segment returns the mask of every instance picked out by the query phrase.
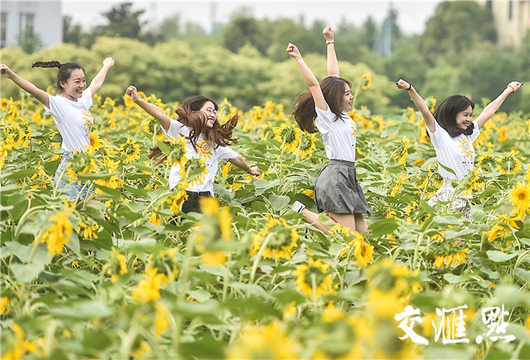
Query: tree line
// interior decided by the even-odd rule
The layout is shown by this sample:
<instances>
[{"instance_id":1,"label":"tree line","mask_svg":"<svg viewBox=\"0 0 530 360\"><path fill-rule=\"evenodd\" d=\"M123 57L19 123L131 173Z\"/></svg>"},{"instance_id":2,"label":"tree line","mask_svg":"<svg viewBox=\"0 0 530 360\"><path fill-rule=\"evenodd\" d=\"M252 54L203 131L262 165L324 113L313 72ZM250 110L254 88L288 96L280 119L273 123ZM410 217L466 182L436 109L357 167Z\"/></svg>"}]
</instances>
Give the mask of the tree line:
<instances>
[{"instance_id":1,"label":"tree line","mask_svg":"<svg viewBox=\"0 0 530 360\"><path fill-rule=\"evenodd\" d=\"M148 28L142 18L143 10L132 11L132 3L120 3L104 14L105 24L85 31L68 16L63 18L64 44L32 54L35 58L74 56L88 68L100 66L97 54L111 54L117 60L112 83L103 93L116 98L122 95L117 91L132 82L147 93L155 93L165 101L174 101L199 92L218 97L228 97L237 107L248 108L268 100L291 104L297 94L306 88L285 53L286 43L291 42L297 44L320 78L325 76L325 48L321 33L325 23L318 20L306 27L303 22L284 18L273 20L258 20L244 10L233 15L228 23L219 25L209 35L198 25L183 21L177 14L163 20L157 28ZM341 75L355 83L365 72L373 78L370 91L360 93L356 105L366 105L375 110L387 111L389 106L406 107L411 105L409 97L393 88L393 82L400 78L406 78L424 95L441 99L456 93L466 94L479 104L483 98L493 99L510 80L529 81L530 67L528 60L530 34L519 49L499 48L496 44L497 36L490 10L473 1L458 2L447 1L439 4L433 16L428 20L423 34L407 36L401 32L397 23L398 13L391 8L384 21L391 27L391 54L382 54L377 47L382 26L369 17L359 28L343 19L336 29L336 45L339 61L350 64L340 67L346 69ZM530 113L529 91L525 89L522 96L508 99L502 107L506 110L521 110ZM18 64L17 51L23 50L2 49L3 63L12 58ZM6 84L6 94L13 95L14 90ZM41 74L29 74L42 80L47 77Z\"/></svg>"}]
</instances>

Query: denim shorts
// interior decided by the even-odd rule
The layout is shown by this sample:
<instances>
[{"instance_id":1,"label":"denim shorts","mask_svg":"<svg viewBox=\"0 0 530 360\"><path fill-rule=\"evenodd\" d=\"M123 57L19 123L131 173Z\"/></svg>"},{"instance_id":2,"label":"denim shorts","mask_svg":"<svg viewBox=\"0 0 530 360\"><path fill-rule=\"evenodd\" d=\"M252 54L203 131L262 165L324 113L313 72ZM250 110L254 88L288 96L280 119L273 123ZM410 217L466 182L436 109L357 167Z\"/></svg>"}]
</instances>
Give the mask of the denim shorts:
<instances>
[{"instance_id":1,"label":"denim shorts","mask_svg":"<svg viewBox=\"0 0 530 360\"><path fill-rule=\"evenodd\" d=\"M71 182L67 173L66 175L66 169L68 164L68 160L73 152L63 151L63 156L61 161L56 171L54 178L54 183L60 193L68 194L71 200L81 199L89 195L94 193L94 192L89 181L82 181L78 182L76 177Z\"/></svg>"}]
</instances>

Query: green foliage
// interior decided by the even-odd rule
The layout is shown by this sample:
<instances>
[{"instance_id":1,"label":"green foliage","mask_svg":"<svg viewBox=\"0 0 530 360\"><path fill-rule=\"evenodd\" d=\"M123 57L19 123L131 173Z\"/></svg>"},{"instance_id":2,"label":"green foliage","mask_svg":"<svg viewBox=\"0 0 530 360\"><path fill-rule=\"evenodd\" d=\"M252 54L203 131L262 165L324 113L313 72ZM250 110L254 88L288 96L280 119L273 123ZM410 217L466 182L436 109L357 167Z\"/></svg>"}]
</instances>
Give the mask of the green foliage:
<instances>
[{"instance_id":1,"label":"green foliage","mask_svg":"<svg viewBox=\"0 0 530 360\"><path fill-rule=\"evenodd\" d=\"M419 50L423 55L430 65L434 65L442 56L450 65L457 65L461 58L472 51L476 45L482 42L495 42L497 34L493 23L493 19L491 11L477 2L471 1L445 1L440 3L436 9L434 16L427 21L425 31L420 40L419 46Z\"/></svg>"}]
</instances>

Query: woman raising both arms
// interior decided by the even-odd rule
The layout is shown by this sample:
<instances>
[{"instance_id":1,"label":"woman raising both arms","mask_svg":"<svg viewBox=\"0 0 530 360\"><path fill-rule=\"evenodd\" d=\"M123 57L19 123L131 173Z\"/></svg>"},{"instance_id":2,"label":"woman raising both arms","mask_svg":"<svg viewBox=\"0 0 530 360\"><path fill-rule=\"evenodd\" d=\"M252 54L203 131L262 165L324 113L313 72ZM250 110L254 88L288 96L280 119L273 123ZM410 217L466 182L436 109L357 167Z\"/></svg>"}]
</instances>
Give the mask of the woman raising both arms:
<instances>
[{"instance_id":1,"label":"woman raising both arms","mask_svg":"<svg viewBox=\"0 0 530 360\"><path fill-rule=\"evenodd\" d=\"M306 64L296 46L290 43L287 48L287 53L295 59L298 66L309 90L301 94L295 101L294 118L302 130L312 133L320 131L329 162L322 170L315 181L315 198L317 206L319 212L327 212L332 223L339 224L343 227L348 227L352 233L356 231L362 233L367 232L367 224L363 214L370 214L370 210L362 189L357 180L355 163L356 149L356 124L346 112L352 108L353 96L351 92L351 82L339 77L339 69L334 44L334 34L329 26L323 30L323 34L326 39L328 76L319 83L314 74ZM301 203L297 201L293 204L293 210L304 214L304 220L312 224L317 228L327 234L331 228L318 221L319 215L309 210Z\"/></svg>"},{"instance_id":2,"label":"woman raising both arms","mask_svg":"<svg viewBox=\"0 0 530 360\"><path fill-rule=\"evenodd\" d=\"M0 64L0 73L11 80L22 89L28 92L44 105L45 110L52 114L62 139L63 156L61 162L56 171L54 181L58 189L69 195L71 199L81 199L93 192L88 182L74 179L70 182L64 174L67 166L69 157L76 151L85 152L90 145L90 132L94 122L90 110L92 103L92 98L103 85L108 71L114 64L114 60L110 57L103 60L103 66L94 78L87 89L85 89L87 83L83 67L75 62L67 62L62 64L58 61L38 62L34 63L32 67L52 68L56 66L59 70L57 74L57 84L60 94L52 96L29 81L21 77L4 64Z\"/></svg>"},{"instance_id":3,"label":"woman raising both arms","mask_svg":"<svg viewBox=\"0 0 530 360\"><path fill-rule=\"evenodd\" d=\"M474 167L475 151L473 144L480 134L480 129L495 113L510 94L518 90L523 84L517 81L510 82L498 97L486 106L477 118L473 120L474 103L464 95L453 95L445 99L432 114L424 100L412 85L403 79L399 79L396 83L397 88L407 90L414 103L423 116L428 134L434 146L438 162L447 168L451 169L453 173L439 166L439 172L444 180L443 184L434 196L428 202L430 206L435 206L438 200L446 202L453 200L451 206L452 211L464 213L463 219L472 220L470 209L470 202L462 195L453 196L455 190L452 185L452 179L462 180Z\"/></svg>"},{"instance_id":4,"label":"woman raising both arms","mask_svg":"<svg viewBox=\"0 0 530 360\"><path fill-rule=\"evenodd\" d=\"M186 145L186 158L200 158L204 160L208 171L205 180L188 185L187 192L188 198L182 205L182 212L201 212L199 204L199 197L214 196L213 187L214 179L217 173L219 159L224 159L239 167L249 174L256 176L260 174L258 166L251 167L240 154L231 149L229 145L233 141L232 132L238 121L238 115L233 117L226 123L221 125L217 119L218 111L218 105L212 100L200 95L194 96L183 101L176 111L178 118L175 120L166 115L162 109L140 98L135 86L129 86L126 92L130 99L152 116L159 122L167 137L179 138L184 137ZM180 164L171 168L169 178L169 186L172 190L181 179Z\"/></svg>"}]
</instances>

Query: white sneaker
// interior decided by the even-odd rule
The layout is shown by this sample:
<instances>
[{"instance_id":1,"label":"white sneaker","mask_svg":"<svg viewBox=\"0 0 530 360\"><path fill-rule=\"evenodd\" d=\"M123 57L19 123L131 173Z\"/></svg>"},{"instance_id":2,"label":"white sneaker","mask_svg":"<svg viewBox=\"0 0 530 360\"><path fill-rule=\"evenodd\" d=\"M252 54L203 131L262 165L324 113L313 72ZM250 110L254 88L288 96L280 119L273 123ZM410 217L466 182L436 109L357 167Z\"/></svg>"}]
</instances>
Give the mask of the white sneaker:
<instances>
[{"instance_id":1,"label":"white sneaker","mask_svg":"<svg viewBox=\"0 0 530 360\"><path fill-rule=\"evenodd\" d=\"M295 201L292 206L292 210L296 212L300 213L306 208L304 204L298 201Z\"/></svg>"}]
</instances>

